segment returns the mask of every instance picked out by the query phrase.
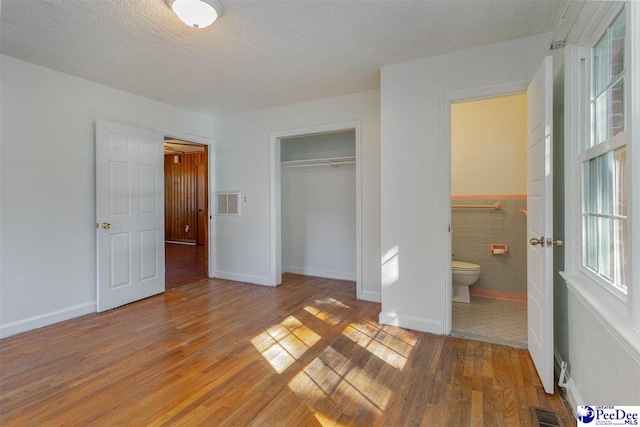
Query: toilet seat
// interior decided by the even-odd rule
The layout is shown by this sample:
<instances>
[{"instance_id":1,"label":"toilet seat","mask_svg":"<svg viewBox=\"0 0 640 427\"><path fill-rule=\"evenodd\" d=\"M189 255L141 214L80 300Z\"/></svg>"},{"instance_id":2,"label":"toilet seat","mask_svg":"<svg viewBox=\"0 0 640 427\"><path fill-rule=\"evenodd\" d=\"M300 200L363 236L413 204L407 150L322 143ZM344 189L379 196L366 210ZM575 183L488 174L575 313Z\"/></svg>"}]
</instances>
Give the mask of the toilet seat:
<instances>
[{"instance_id":1,"label":"toilet seat","mask_svg":"<svg viewBox=\"0 0 640 427\"><path fill-rule=\"evenodd\" d=\"M479 265L472 263L460 261L452 261L452 270L460 272L475 272L479 271L481 267Z\"/></svg>"}]
</instances>

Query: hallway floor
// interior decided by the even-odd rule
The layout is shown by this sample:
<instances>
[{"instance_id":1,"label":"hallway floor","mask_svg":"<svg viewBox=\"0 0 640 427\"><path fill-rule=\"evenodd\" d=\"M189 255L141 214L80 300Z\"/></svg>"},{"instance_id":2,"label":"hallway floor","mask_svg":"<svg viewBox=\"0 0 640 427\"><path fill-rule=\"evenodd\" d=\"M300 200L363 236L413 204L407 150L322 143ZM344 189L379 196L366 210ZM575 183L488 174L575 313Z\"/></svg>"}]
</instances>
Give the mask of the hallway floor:
<instances>
[{"instance_id":1,"label":"hallway floor","mask_svg":"<svg viewBox=\"0 0 640 427\"><path fill-rule=\"evenodd\" d=\"M188 245L169 243L165 243L165 290L169 290L181 286L197 282L204 279L208 279L207 268L207 254L204 245Z\"/></svg>"},{"instance_id":2,"label":"hallway floor","mask_svg":"<svg viewBox=\"0 0 640 427\"><path fill-rule=\"evenodd\" d=\"M527 349L527 303L523 302L472 296L470 304L453 302L452 319L452 332L451 336L519 348Z\"/></svg>"}]
</instances>

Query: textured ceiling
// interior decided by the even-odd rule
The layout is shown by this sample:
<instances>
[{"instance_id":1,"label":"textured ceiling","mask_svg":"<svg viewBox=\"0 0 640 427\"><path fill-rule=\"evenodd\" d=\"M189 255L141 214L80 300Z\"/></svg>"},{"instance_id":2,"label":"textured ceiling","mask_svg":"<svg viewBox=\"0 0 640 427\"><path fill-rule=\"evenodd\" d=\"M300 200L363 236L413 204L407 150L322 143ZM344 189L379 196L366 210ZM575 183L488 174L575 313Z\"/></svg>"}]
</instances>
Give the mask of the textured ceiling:
<instances>
[{"instance_id":1,"label":"textured ceiling","mask_svg":"<svg viewBox=\"0 0 640 427\"><path fill-rule=\"evenodd\" d=\"M172 12L163 0L2 0L0 15L0 49L3 54L186 109L209 114L244 111L379 88L379 67L458 50L553 31L566 2L559 0L223 0L224 15L210 27L198 30L187 27Z\"/></svg>"}]
</instances>

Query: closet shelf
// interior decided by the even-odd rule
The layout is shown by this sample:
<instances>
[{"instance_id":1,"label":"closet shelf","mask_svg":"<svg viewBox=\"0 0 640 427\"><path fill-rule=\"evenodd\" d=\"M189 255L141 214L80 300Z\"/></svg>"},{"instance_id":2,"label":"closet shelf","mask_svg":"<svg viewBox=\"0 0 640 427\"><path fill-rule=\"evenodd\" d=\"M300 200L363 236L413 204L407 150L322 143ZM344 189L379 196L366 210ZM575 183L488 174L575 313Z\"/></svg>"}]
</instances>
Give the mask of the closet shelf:
<instances>
[{"instance_id":1,"label":"closet shelf","mask_svg":"<svg viewBox=\"0 0 640 427\"><path fill-rule=\"evenodd\" d=\"M281 168L305 167L316 166L332 166L336 167L340 165L354 164L356 160L356 156L351 156L347 157L339 157L327 158L313 159L303 160L281 161Z\"/></svg>"}]
</instances>

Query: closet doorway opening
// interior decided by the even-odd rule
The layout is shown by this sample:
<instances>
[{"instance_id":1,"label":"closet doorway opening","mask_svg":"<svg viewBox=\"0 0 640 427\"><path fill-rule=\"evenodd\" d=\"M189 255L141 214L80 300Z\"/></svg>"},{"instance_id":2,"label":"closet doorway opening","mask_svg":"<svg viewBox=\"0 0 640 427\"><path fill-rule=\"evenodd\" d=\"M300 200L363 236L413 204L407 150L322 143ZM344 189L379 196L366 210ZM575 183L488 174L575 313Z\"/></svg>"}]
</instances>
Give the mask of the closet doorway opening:
<instances>
[{"instance_id":1,"label":"closet doorway opening","mask_svg":"<svg viewBox=\"0 0 640 427\"><path fill-rule=\"evenodd\" d=\"M181 286L194 283L208 278L209 242L209 214L208 186L209 168L208 164L209 146L169 137L165 137L164 145L165 209L165 291Z\"/></svg>"},{"instance_id":2,"label":"closet doorway opening","mask_svg":"<svg viewBox=\"0 0 640 427\"><path fill-rule=\"evenodd\" d=\"M309 276L356 282L356 297L360 296L361 261L360 257L361 249L360 122L349 122L338 124L280 132L271 135L271 150L272 172L271 176L272 242L271 279L274 286L281 284L283 274Z\"/></svg>"},{"instance_id":3,"label":"closet doorway opening","mask_svg":"<svg viewBox=\"0 0 640 427\"><path fill-rule=\"evenodd\" d=\"M527 349L527 119L527 93L517 93L506 95L451 103L451 209L452 291L452 336Z\"/></svg>"}]
</instances>

